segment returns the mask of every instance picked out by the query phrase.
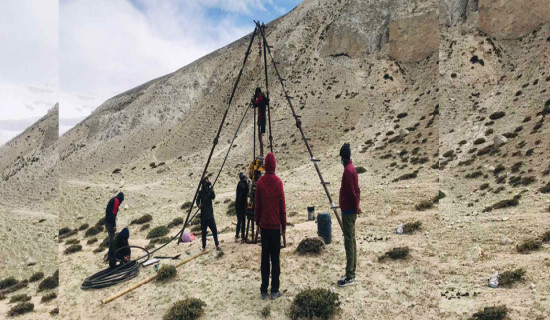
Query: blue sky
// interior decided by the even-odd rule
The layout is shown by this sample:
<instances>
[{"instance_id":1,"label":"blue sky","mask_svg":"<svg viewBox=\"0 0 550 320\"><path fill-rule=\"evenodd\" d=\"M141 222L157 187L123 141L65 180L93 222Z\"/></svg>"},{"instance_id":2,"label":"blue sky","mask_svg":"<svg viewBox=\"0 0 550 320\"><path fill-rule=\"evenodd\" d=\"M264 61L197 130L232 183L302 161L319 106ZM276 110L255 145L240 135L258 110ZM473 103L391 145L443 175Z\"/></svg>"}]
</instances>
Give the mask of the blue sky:
<instances>
[{"instance_id":1,"label":"blue sky","mask_svg":"<svg viewBox=\"0 0 550 320\"><path fill-rule=\"evenodd\" d=\"M174 71L191 62L238 39L253 31L255 18L266 23L290 11L302 1L295 0L274 1L270 0L206 0L196 1L174 0L102 0L94 1L72 0L61 0L60 6L60 117L71 120L59 129L64 132L72 124L81 120L108 98L152 79Z\"/></svg>"},{"instance_id":2,"label":"blue sky","mask_svg":"<svg viewBox=\"0 0 550 320\"><path fill-rule=\"evenodd\" d=\"M266 23L290 11L302 1L298 0L118 0L1 0L0 6L0 54L0 144L5 143L41 117L56 103L60 102L60 132L64 132L83 119L108 98L152 79L174 71L189 63L250 33L254 27L253 20L260 20Z\"/></svg>"}]
</instances>

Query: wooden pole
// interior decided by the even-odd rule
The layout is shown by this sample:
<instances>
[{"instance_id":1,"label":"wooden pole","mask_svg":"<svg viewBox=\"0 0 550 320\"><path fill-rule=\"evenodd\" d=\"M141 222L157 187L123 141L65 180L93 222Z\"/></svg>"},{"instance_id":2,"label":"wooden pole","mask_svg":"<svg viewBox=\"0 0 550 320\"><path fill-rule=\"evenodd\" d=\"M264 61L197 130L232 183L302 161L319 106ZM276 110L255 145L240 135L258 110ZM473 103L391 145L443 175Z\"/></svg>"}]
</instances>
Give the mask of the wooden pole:
<instances>
[{"instance_id":1,"label":"wooden pole","mask_svg":"<svg viewBox=\"0 0 550 320\"><path fill-rule=\"evenodd\" d=\"M154 275L149 277L137 283L129 288L125 289L110 297L101 301L103 303L101 304L106 304L116 299L129 292L134 290L143 285L150 282L156 278L157 274ZM177 263L175 266L177 268L184 264L185 264L209 252L209 250L206 250L194 256L182 261Z\"/></svg>"}]
</instances>

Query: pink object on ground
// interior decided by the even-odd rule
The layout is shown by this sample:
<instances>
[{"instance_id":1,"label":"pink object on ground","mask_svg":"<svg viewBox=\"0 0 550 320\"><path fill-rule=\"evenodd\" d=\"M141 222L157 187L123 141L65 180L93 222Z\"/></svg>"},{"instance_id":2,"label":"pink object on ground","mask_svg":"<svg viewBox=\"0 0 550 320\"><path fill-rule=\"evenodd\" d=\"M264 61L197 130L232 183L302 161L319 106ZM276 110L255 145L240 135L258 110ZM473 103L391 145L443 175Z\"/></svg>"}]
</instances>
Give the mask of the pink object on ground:
<instances>
[{"instance_id":1,"label":"pink object on ground","mask_svg":"<svg viewBox=\"0 0 550 320\"><path fill-rule=\"evenodd\" d=\"M183 234L182 232L181 241L184 242L191 242L195 240L196 239L194 235L193 234L188 232L184 232Z\"/></svg>"}]
</instances>

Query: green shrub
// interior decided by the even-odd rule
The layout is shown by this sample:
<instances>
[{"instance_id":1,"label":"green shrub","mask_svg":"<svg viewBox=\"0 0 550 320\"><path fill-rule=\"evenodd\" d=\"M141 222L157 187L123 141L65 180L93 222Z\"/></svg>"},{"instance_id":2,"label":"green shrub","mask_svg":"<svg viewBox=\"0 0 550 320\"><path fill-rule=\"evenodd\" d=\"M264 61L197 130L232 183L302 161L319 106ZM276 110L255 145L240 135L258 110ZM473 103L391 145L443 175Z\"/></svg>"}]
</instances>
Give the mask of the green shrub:
<instances>
[{"instance_id":1,"label":"green shrub","mask_svg":"<svg viewBox=\"0 0 550 320\"><path fill-rule=\"evenodd\" d=\"M174 265L169 265L166 264L162 265L157 274L156 281L159 282L164 282L170 279L175 277L177 273L177 271Z\"/></svg>"},{"instance_id":2,"label":"green shrub","mask_svg":"<svg viewBox=\"0 0 550 320\"><path fill-rule=\"evenodd\" d=\"M10 298L10 303L19 302L25 302L31 300L31 297L29 295L25 294L17 294L19 295L15 295Z\"/></svg>"},{"instance_id":3,"label":"green shrub","mask_svg":"<svg viewBox=\"0 0 550 320\"><path fill-rule=\"evenodd\" d=\"M105 217L101 217L103 218L99 219L95 226L97 227L100 226L98 227L103 227L105 224Z\"/></svg>"},{"instance_id":4,"label":"green shrub","mask_svg":"<svg viewBox=\"0 0 550 320\"><path fill-rule=\"evenodd\" d=\"M179 217L178 218L174 218L167 226L168 228L172 228L178 226L178 225L182 225L184 221L183 222L183 218Z\"/></svg>"},{"instance_id":5,"label":"green shrub","mask_svg":"<svg viewBox=\"0 0 550 320\"><path fill-rule=\"evenodd\" d=\"M46 290L52 289L57 287L59 283L59 272L57 271L51 276L46 278L40 282L38 289L39 292Z\"/></svg>"},{"instance_id":6,"label":"green shrub","mask_svg":"<svg viewBox=\"0 0 550 320\"><path fill-rule=\"evenodd\" d=\"M149 244L163 244L169 242L171 239L171 237L163 236L165 237L154 238L150 240Z\"/></svg>"},{"instance_id":7,"label":"green shrub","mask_svg":"<svg viewBox=\"0 0 550 320\"><path fill-rule=\"evenodd\" d=\"M102 232L104 227L102 225L100 226L96 225L96 226L89 228L85 233L85 237L94 236Z\"/></svg>"},{"instance_id":8,"label":"green shrub","mask_svg":"<svg viewBox=\"0 0 550 320\"><path fill-rule=\"evenodd\" d=\"M34 311L34 304L29 302L23 302L18 304L11 308L8 312L8 316L12 317L30 312Z\"/></svg>"},{"instance_id":9,"label":"green shrub","mask_svg":"<svg viewBox=\"0 0 550 320\"><path fill-rule=\"evenodd\" d=\"M70 231L65 233L61 235L59 235L58 239L60 240L76 235L78 233L78 229L72 229L74 230L70 230Z\"/></svg>"},{"instance_id":10,"label":"green shrub","mask_svg":"<svg viewBox=\"0 0 550 320\"><path fill-rule=\"evenodd\" d=\"M199 299L193 298L188 298L184 300L177 301L163 317L163 320L195 320L201 317L204 313L203 309L206 305L206 303Z\"/></svg>"},{"instance_id":11,"label":"green shrub","mask_svg":"<svg viewBox=\"0 0 550 320\"><path fill-rule=\"evenodd\" d=\"M500 209L510 207L519 205L519 198L515 197L511 199L506 199L499 201L492 205L483 209L483 212L489 212L496 209Z\"/></svg>"},{"instance_id":12,"label":"green shrub","mask_svg":"<svg viewBox=\"0 0 550 320\"><path fill-rule=\"evenodd\" d=\"M50 315L54 316L59 314L59 308L57 307L53 309L49 312L50 314Z\"/></svg>"},{"instance_id":13,"label":"green shrub","mask_svg":"<svg viewBox=\"0 0 550 320\"><path fill-rule=\"evenodd\" d=\"M322 238L318 237L313 237L315 238L306 238L301 241L298 246L296 250L297 253L301 255L308 254L317 254L321 253L322 249L324 248L325 244Z\"/></svg>"},{"instance_id":14,"label":"green shrub","mask_svg":"<svg viewBox=\"0 0 550 320\"><path fill-rule=\"evenodd\" d=\"M12 293L28 286L28 282L27 280L23 280L23 281L17 283L2 290L2 294L7 294Z\"/></svg>"},{"instance_id":15,"label":"green shrub","mask_svg":"<svg viewBox=\"0 0 550 320\"><path fill-rule=\"evenodd\" d=\"M542 242L550 242L550 230L549 230L545 232L542 237Z\"/></svg>"},{"instance_id":16,"label":"green shrub","mask_svg":"<svg viewBox=\"0 0 550 320\"><path fill-rule=\"evenodd\" d=\"M531 252L531 251L535 251L540 249L542 245L542 241L534 239L530 239L516 246L517 252L525 254Z\"/></svg>"},{"instance_id":17,"label":"green shrub","mask_svg":"<svg viewBox=\"0 0 550 320\"><path fill-rule=\"evenodd\" d=\"M17 280L12 276L7 278L0 280L0 290L3 289L7 288L16 284L20 282Z\"/></svg>"},{"instance_id":18,"label":"green shrub","mask_svg":"<svg viewBox=\"0 0 550 320\"><path fill-rule=\"evenodd\" d=\"M415 222L403 224L403 233L406 234L411 234L420 229L421 228L422 222L420 221L415 221Z\"/></svg>"},{"instance_id":19,"label":"green shrub","mask_svg":"<svg viewBox=\"0 0 550 320\"><path fill-rule=\"evenodd\" d=\"M46 303L57 298L57 294L55 292L51 292L47 294L41 297L41 303Z\"/></svg>"},{"instance_id":20,"label":"green shrub","mask_svg":"<svg viewBox=\"0 0 550 320\"><path fill-rule=\"evenodd\" d=\"M550 182L549 182L538 190L541 192L542 193L550 193Z\"/></svg>"},{"instance_id":21,"label":"green shrub","mask_svg":"<svg viewBox=\"0 0 550 320\"><path fill-rule=\"evenodd\" d=\"M506 318L508 310L507 309L505 305L500 306L486 307L484 309L475 313L472 317L472 319L477 320L503 320Z\"/></svg>"},{"instance_id":22,"label":"green shrub","mask_svg":"<svg viewBox=\"0 0 550 320\"><path fill-rule=\"evenodd\" d=\"M422 201L418 203L415 205L415 209L418 211L421 211L426 210L432 208L434 203L433 200L422 200Z\"/></svg>"},{"instance_id":23,"label":"green shrub","mask_svg":"<svg viewBox=\"0 0 550 320\"><path fill-rule=\"evenodd\" d=\"M88 225L87 223L82 225L78 228L80 230L78 231L82 231L85 230L89 228L89 223Z\"/></svg>"},{"instance_id":24,"label":"green shrub","mask_svg":"<svg viewBox=\"0 0 550 320\"><path fill-rule=\"evenodd\" d=\"M99 248L104 249L108 248L109 246L109 236L108 236L100 243Z\"/></svg>"},{"instance_id":25,"label":"green shrub","mask_svg":"<svg viewBox=\"0 0 550 320\"><path fill-rule=\"evenodd\" d=\"M29 279L29 282L35 282L40 280L43 279L44 275L44 273L42 272L36 272L38 273L34 273Z\"/></svg>"},{"instance_id":26,"label":"green shrub","mask_svg":"<svg viewBox=\"0 0 550 320\"><path fill-rule=\"evenodd\" d=\"M383 261L387 259L388 258L392 258L390 259L395 260L404 259L409 256L410 250L408 247L397 247L390 250L383 255L378 258L379 261Z\"/></svg>"},{"instance_id":27,"label":"green shrub","mask_svg":"<svg viewBox=\"0 0 550 320\"><path fill-rule=\"evenodd\" d=\"M96 238L91 238L93 239L90 239L87 241L87 245L89 245L97 242L99 240Z\"/></svg>"},{"instance_id":28,"label":"green shrub","mask_svg":"<svg viewBox=\"0 0 550 320\"><path fill-rule=\"evenodd\" d=\"M290 317L294 320L302 318L312 319L315 317L325 320L330 319L334 314L340 305L339 295L336 293L324 288L318 288L316 289L307 289L300 292L293 300L290 310Z\"/></svg>"},{"instance_id":29,"label":"green shrub","mask_svg":"<svg viewBox=\"0 0 550 320\"><path fill-rule=\"evenodd\" d=\"M506 271L500 274L498 278L499 285L503 287L510 287L517 282L523 280L526 272L525 269L522 268L511 271Z\"/></svg>"},{"instance_id":30,"label":"green shrub","mask_svg":"<svg viewBox=\"0 0 550 320\"><path fill-rule=\"evenodd\" d=\"M264 307L261 312L261 315L265 318L269 317L271 313L271 309L270 305L268 305Z\"/></svg>"},{"instance_id":31,"label":"green shrub","mask_svg":"<svg viewBox=\"0 0 550 320\"><path fill-rule=\"evenodd\" d=\"M192 205L193 203L190 201L186 201L188 202L183 203L181 207L182 211L183 210L189 209Z\"/></svg>"},{"instance_id":32,"label":"green shrub","mask_svg":"<svg viewBox=\"0 0 550 320\"><path fill-rule=\"evenodd\" d=\"M145 224L140 227L140 231L142 231L146 230L150 228L150 224Z\"/></svg>"},{"instance_id":33,"label":"green shrub","mask_svg":"<svg viewBox=\"0 0 550 320\"><path fill-rule=\"evenodd\" d=\"M160 237L164 236L169 233L169 229L165 226L158 226L149 231L146 238L149 239Z\"/></svg>"},{"instance_id":34,"label":"green shrub","mask_svg":"<svg viewBox=\"0 0 550 320\"><path fill-rule=\"evenodd\" d=\"M226 213L227 215L234 216L236 215L236 203L235 201L231 201L228 206Z\"/></svg>"},{"instance_id":35,"label":"green shrub","mask_svg":"<svg viewBox=\"0 0 550 320\"><path fill-rule=\"evenodd\" d=\"M364 166L360 166L356 168L357 173L360 174L365 173L367 172L366 168L362 167Z\"/></svg>"},{"instance_id":36,"label":"green shrub","mask_svg":"<svg viewBox=\"0 0 550 320\"><path fill-rule=\"evenodd\" d=\"M78 244L81 242L77 239L71 239L64 242L66 243L64 244L69 245Z\"/></svg>"},{"instance_id":37,"label":"green shrub","mask_svg":"<svg viewBox=\"0 0 550 320\"><path fill-rule=\"evenodd\" d=\"M58 235L60 236L64 235L72 230L68 227L64 227L60 229L59 230Z\"/></svg>"},{"instance_id":38,"label":"green shrub","mask_svg":"<svg viewBox=\"0 0 550 320\"><path fill-rule=\"evenodd\" d=\"M193 225L190 230L192 231L190 232L201 232L201 227L198 223L197 225Z\"/></svg>"},{"instance_id":39,"label":"green shrub","mask_svg":"<svg viewBox=\"0 0 550 320\"><path fill-rule=\"evenodd\" d=\"M82 250L82 245L78 244L73 244L65 249L64 253L67 254L71 254Z\"/></svg>"},{"instance_id":40,"label":"green shrub","mask_svg":"<svg viewBox=\"0 0 550 320\"><path fill-rule=\"evenodd\" d=\"M420 170L414 170L416 171L402 175L399 177L393 180L393 182L397 182L402 180L406 180L416 178L419 171Z\"/></svg>"},{"instance_id":41,"label":"green shrub","mask_svg":"<svg viewBox=\"0 0 550 320\"><path fill-rule=\"evenodd\" d=\"M134 224L143 224L148 222L152 220L153 219L151 215L150 214L146 214L137 219L132 220L131 222L132 226Z\"/></svg>"}]
</instances>

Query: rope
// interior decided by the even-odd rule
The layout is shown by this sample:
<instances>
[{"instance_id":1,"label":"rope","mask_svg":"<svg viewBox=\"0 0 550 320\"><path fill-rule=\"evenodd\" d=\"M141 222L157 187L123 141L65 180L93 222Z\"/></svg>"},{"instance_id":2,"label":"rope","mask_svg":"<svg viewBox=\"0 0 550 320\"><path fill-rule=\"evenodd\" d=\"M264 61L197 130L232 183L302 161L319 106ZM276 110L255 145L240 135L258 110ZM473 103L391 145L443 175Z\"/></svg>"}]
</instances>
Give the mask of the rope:
<instances>
[{"instance_id":1,"label":"rope","mask_svg":"<svg viewBox=\"0 0 550 320\"><path fill-rule=\"evenodd\" d=\"M138 276L140 271L138 270L142 262L138 262L141 258L129 261L114 268L108 268L98 272L95 274L85 279L81 286L82 290L105 288L119 283L127 281ZM116 250L114 254L120 250L126 248L137 248L147 252L146 256L149 261L150 253L145 248L137 246L126 246ZM116 260L120 261L122 260L118 259Z\"/></svg>"}]
</instances>

